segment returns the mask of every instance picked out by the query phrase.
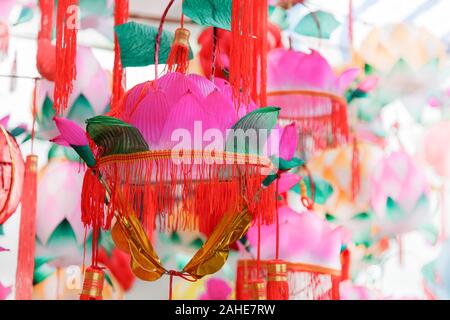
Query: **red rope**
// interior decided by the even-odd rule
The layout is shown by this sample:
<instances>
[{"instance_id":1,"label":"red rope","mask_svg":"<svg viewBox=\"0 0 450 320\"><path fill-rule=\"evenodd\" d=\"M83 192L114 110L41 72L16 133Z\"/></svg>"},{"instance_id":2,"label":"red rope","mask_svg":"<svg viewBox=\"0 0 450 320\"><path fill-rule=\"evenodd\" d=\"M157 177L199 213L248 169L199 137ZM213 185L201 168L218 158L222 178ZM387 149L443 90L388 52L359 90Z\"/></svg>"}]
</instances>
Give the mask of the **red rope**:
<instances>
[{"instance_id":1,"label":"red rope","mask_svg":"<svg viewBox=\"0 0 450 320\"><path fill-rule=\"evenodd\" d=\"M174 270L169 270L171 271L168 271L170 279L169 282L169 300L173 300L173 277L176 276L177 276L187 281L192 282L196 282L197 280L197 279L192 277L192 275Z\"/></svg>"},{"instance_id":2,"label":"red rope","mask_svg":"<svg viewBox=\"0 0 450 320\"><path fill-rule=\"evenodd\" d=\"M32 103L32 121L31 140L31 154L34 154L34 150L35 130L36 117L37 103L37 79L35 79L34 82L33 96Z\"/></svg>"},{"instance_id":3,"label":"red rope","mask_svg":"<svg viewBox=\"0 0 450 320\"><path fill-rule=\"evenodd\" d=\"M276 183L276 225L276 260L280 259L279 258L279 235L280 231L279 220L279 205L278 201L279 195L279 178L277 178Z\"/></svg>"},{"instance_id":4,"label":"red rope","mask_svg":"<svg viewBox=\"0 0 450 320\"><path fill-rule=\"evenodd\" d=\"M260 276L261 270L261 214L259 214L258 217L258 225L257 250L257 278L261 277Z\"/></svg>"},{"instance_id":5,"label":"red rope","mask_svg":"<svg viewBox=\"0 0 450 320\"><path fill-rule=\"evenodd\" d=\"M154 83L156 86L156 81L158 77L158 73L159 55L160 44L163 28L165 21L167 15L171 7L175 0L170 0L170 1L165 9L161 18L156 39L155 46L155 79Z\"/></svg>"},{"instance_id":6,"label":"red rope","mask_svg":"<svg viewBox=\"0 0 450 320\"><path fill-rule=\"evenodd\" d=\"M180 23L181 28L184 28L184 17L183 10L181 10L181 14ZM182 0L182 6L184 2L184 1L185 0Z\"/></svg>"}]
</instances>

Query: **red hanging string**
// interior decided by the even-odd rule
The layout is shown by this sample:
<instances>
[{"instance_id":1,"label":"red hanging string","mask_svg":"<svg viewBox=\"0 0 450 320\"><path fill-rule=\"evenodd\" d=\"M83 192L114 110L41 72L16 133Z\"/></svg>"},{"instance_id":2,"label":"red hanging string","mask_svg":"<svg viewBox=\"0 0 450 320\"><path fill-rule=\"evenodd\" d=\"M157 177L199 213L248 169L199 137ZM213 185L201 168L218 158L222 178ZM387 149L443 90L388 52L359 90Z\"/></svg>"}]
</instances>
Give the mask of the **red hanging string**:
<instances>
[{"instance_id":1,"label":"red hanging string","mask_svg":"<svg viewBox=\"0 0 450 320\"><path fill-rule=\"evenodd\" d=\"M38 36L38 39L44 39L51 40L52 36L53 24L53 18L54 0L39 0L39 6L41 14L40 29Z\"/></svg>"},{"instance_id":2,"label":"red hanging string","mask_svg":"<svg viewBox=\"0 0 450 320\"><path fill-rule=\"evenodd\" d=\"M267 284L266 288L267 294L267 298L270 300L289 300L289 285L287 279L287 264L283 261L279 261L279 236L280 232L279 217L279 205L278 201L279 195L279 176L276 181L276 190L275 194L276 198L276 249L275 260L269 261L268 264Z\"/></svg>"},{"instance_id":3,"label":"red hanging string","mask_svg":"<svg viewBox=\"0 0 450 320\"><path fill-rule=\"evenodd\" d=\"M360 189L360 166L359 151L358 142L356 136L353 139L352 161L352 174L351 178L352 190L352 199L355 199Z\"/></svg>"},{"instance_id":4,"label":"red hanging string","mask_svg":"<svg viewBox=\"0 0 450 320\"><path fill-rule=\"evenodd\" d=\"M190 274L180 272L175 270L171 270L167 273L169 273L169 300L173 300L173 277L176 276L177 276L185 280L190 282L194 282L198 280L194 278L191 278Z\"/></svg>"},{"instance_id":5,"label":"red hanging string","mask_svg":"<svg viewBox=\"0 0 450 320\"><path fill-rule=\"evenodd\" d=\"M261 214L259 214L258 217L258 227L257 246L257 279L259 279L261 275Z\"/></svg>"},{"instance_id":6,"label":"red hanging string","mask_svg":"<svg viewBox=\"0 0 450 320\"><path fill-rule=\"evenodd\" d=\"M35 130L36 117L37 107L37 93L38 79L34 79L34 85L32 101L32 121L31 140L31 154L35 153L34 152L34 148Z\"/></svg>"},{"instance_id":7,"label":"red hanging string","mask_svg":"<svg viewBox=\"0 0 450 320\"><path fill-rule=\"evenodd\" d=\"M170 1L165 9L161 18L155 43L155 54L154 52L155 58L155 65L154 63L155 71L155 78L154 85L156 85L158 76L159 53L161 38L166 17L169 11L175 0L170 0Z\"/></svg>"},{"instance_id":8,"label":"red hanging string","mask_svg":"<svg viewBox=\"0 0 450 320\"><path fill-rule=\"evenodd\" d=\"M351 0L349 0L348 17L348 39L350 51L350 54L353 48L353 1Z\"/></svg>"},{"instance_id":9,"label":"red hanging string","mask_svg":"<svg viewBox=\"0 0 450 320\"><path fill-rule=\"evenodd\" d=\"M120 109L121 103L120 103L125 91L124 76L124 70L121 61L120 52L120 48L117 36L116 34L114 37L114 55L113 80L113 84L111 102L111 115L118 117L122 112ZM115 0L114 22L116 26L127 22L129 13L129 0Z\"/></svg>"},{"instance_id":10,"label":"red hanging string","mask_svg":"<svg viewBox=\"0 0 450 320\"><path fill-rule=\"evenodd\" d=\"M276 199L276 260L280 259L279 258L279 235L280 231L279 220L279 205L278 201L279 195L279 178L277 178L276 183L276 193L275 191Z\"/></svg>"},{"instance_id":11,"label":"red hanging string","mask_svg":"<svg viewBox=\"0 0 450 320\"><path fill-rule=\"evenodd\" d=\"M57 14L56 37L56 69L54 93L54 106L57 114L61 114L68 106L68 99L73 90L73 82L76 78L76 62L78 18L78 0L59 0L58 3Z\"/></svg>"}]
</instances>

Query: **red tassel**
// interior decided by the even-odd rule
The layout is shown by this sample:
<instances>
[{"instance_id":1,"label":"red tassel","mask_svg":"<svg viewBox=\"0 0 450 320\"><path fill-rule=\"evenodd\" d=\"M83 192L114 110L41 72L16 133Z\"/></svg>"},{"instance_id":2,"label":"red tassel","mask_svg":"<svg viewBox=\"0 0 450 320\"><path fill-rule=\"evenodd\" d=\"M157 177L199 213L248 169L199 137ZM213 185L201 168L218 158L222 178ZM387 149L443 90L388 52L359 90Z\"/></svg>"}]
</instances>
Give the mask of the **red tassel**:
<instances>
[{"instance_id":1,"label":"red tassel","mask_svg":"<svg viewBox=\"0 0 450 320\"><path fill-rule=\"evenodd\" d=\"M31 300L32 298L33 279L34 267L35 233L36 206L37 196L36 192L37 186L37 155L29 155L26 160L26 167L23 188L21 217L20 226L19 241L18 258L16 276L16 300Z\"/></svg>"},{"instance_id":2,"label":"red tassel","mask_svg":"<svg viewBox=\"0 0 450 320\"><path fill-rule=\"evenodd\" d=\"M267 287L267 300L289 300L289 288L287 274L287 265L285 262L278 260L267 261L268 274Z\"/></svg>"},{"instance_id":3,"label":"red tassel","mask_svg":"<svg viewBox=\"0 0 450 320\"><path fill-rule=\"evenodd\" d=\"M352 181L351 179L352 187L352 198L355 199L360 189L360 169L359 152L358 143L356 137L354 137L353 142L352 164Z\"/></svg>"},{"instance_id":4,"label":"red tassel","mask_svg":"<svg viewBox=\"0 0 450 320\"><path fill-rule=\"evenodd\" d=\"M121 61L120 53L120 49L117 37L115 34L114 49L115 56L114 56L113 79L113 84L111 102L111 115L117 117L122 113L121 106L121 100L124 95L125 89L124 76L124 72L123 67ZM129 0L115 0L115 11L114 13L115 25L125 24L128 20L129 8Z\"/></svg>"},{"instance_id":5,"label":"red tassel","mask_svg":"<svg viewBox=\"0 0 450 320\"><path fill-rule=\"evenodd\" d=\"M104 280L104 276L105 278L104 272L101 268L92 266L87 268L85 273L82 292L80 296L80 300L103 300L102 295Z\"/></svg>"},{"instance_id":6,"label":"red tassel","mask_svg":"<svg viewBox=\"0 0 450 320\"><path fill-rule=\"evenodd\" d=\"M78 4L78 0L58 0L56 34L56 69L54 93L54 106L57 114L61 114L68 106L68 99L73 90L73 82L76 78L76 62L77 38Z\"/></svg>"},{"instance_id":7,"label":"red tassel","mask_svg":"<svg viewBox=\"0 0 450 320\"><path fill-rule=\"evenodd\" d=\"M341 252L341 281L344 281L350 279L350 264L351 260L350 259L351 257L350 250L347 248Z\"/></svg>"},{"instance_id":8,"label":"red tassel","mask_svg":"<svg viewBox=\"0 0 450 320\"><path fill-rule=\"evenodd\" d=\"M189 64L189 39L190 33L188 29L182 28L178 28L175 32L174 42L168 57L167 63L169 72L177 72L185 74L188 70Z\"/></svg>"},{"instance_id":9,"label":"red tassel","mask_svg":"<svg viewBox=\"0 0 450 320\"><path fill-rule=\"evenodd\" d=\"M230 51L230 82L233 88L233 97L236 109L243 104L247 106L251 97L257 103L262 106L266 105L266 88L267 48L267 0L234 0L232 3L231 44Z\"/></svg>"}]
</instances>

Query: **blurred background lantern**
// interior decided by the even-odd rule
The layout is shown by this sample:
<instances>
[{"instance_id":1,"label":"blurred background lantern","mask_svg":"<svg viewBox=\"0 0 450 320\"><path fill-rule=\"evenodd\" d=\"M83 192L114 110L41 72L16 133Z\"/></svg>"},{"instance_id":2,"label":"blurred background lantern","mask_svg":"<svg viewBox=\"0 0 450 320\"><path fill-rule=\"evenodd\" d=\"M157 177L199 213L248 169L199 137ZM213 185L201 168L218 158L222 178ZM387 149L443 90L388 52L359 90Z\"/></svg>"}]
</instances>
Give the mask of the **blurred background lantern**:
<instances>
[{"instance_id":1,"label":"blurred background lantern","mask_svg":"<svg viewBox=\"0 0 450 320\"><path fill-rule=\"evenodd\" d=\"M71 161L61 157L51 159L49 163L40 171L38 183L38 190L35 265L35 283L40 283L52 274L62 272L63 268L71 266L81 266L84 261L84 254L88 255L91 251L89 244L91 240L91 236L84 227L80 219L81 213L81 205L80 201L83 178L85 168L78 162ZM103 233L100 243L99 262L108 268L109 272L114 275L122 290L126 291L132 287L134 279L130 269L128 256L115 248L108 233Z\"/></svg>"},{"instance_id":2,"label":"blurred background lantern","mask_svg":"<svg viewBox=\"0 0 450 320\"><path fill-rule=\"evenodd\" d=\"M79 163L60 158L53 158L40 172L38 178L38 191L36 227L36 234L37 238L36 247L36 259L44 259L51 265L59 268L66 267L70 265L81 265L83 261L83 244L85 235L84 226L80 220L81 210L80 200L84 169Z\"/></svg>"},{"instance_id":3,"label":"blurred background lantern","mask_svg":"<svg viewBox=\"0 0 450 320\"><path fill-rule=\"evenodd\" d=\"M377 238L385 236L395 236L422 227L427 224L431 223L432 215L429 198L430 192L424 173L419 170L417 166L409 155L403 151L395 151L383 158L374 169L371 177L370 198L371 205L377 217L377 226L378 224Z\"/></svg>"},{"instance_id":4,"label":"blurred background lantern","mask_svg":"<svg viewBox=\"0 0 450 320\"><path fill-rule=\"evenodd\" d=\"M344 238L344 234L340 228L333 228L322 218L312 211L306 211L299 214L286 206L279 209L280 230L279 247L279 258L287 263L287 270L289 286L289 300L337 299L337 294L341 270L340 253ZM258 226L254 225L250 229L247 234L248 241L250 245L250 252L241 251L241 258L238 262L236 285L236 299L249 299L248 288L249 281L257 279L257 261L253 259L257 256L258 240ZM267 261L274 258L276 247L276 225L272 224L267 226L261 226L261 271L267 278Z\"/></svg>"},{"instance_id":5,"label":"blurred background lantern","mask_svg":"<svg viewBox=\"0 0 450 320\"><path fill-rule=\"evenodd\" d=\"M423 275L424 279L424 286L428 299L433 299L446 300L450 299L450 279L448 271L450 266L450 240L448 239L442 243L442 246L438 255L434 260L424 266L422 270Z\"/></svg>"},{"instance_id":6,"label":"blurred background lantern","mask_svg":"<svg viewBox=\"0 0 450 320\"><path fill-rule=\"evenodd\" d=\"M407 23L397 23L373 28L361 43L359 54L366 65L366 72L380 77L377 89L378 93L374 103L385 105L397 99L401 100L416 121L421 119L423 109L427 105L428 99L441 89L435 83L440 83L448 73L448 69L444 64L446 56L444 43L424 28Z\"/></svg>"},{"instance_id":7,"label":"blurred background lantern","mask_svg":"<svg viewBox=\"0 0 450 320\"><path fill-rule=\"evenodd\" d=\"M450 178L450 152L448 152L446 148L442 147L446 145L450 138L450 122L446 121L437 124L428 129L425 135L423 144L424 148L424 156L425 160L434 170L439 176L445 179Z\"/></svg>"},{"instance_id":8,"label":"blurred background lantern","mask_svg":"<svg viewBox=\"0 0 450 320\"><path fill-rule=\"evenodd\" d=\"M268 53L268 73L267 78L268 104L281 107L280 116L280 124L285 124L294 121L299 129L299 144L298 149L304 158L308 158L314 151L337 146L347 141L349 134L347 119L347 105L343 95L345 90L355 78L360 70L355 68L344 71L340 76L336 76L333 70L324 57L314 50L309 53L300 52L284 49L275 49Z\"/></svg>"},{"instance_id":9,"label":"blurred background lantern","mask_svg":"<svg viewBox=\"0 0 450 320\"><path fill-rule=\"evenodd\" d=\"M1 185L0 192L0 225L4 223L15 211L21 199L24 174L24 161L19 147L16 141L4 127L0 125L0 148L1 152L0 165Z\"/></svg>"},{"instance_id":10,"label":"blurred background lantern","mask_svg":"<svg viewBox=\"0 0 450 320\"><path fill-rule=\"evenodd\" d=\"M68 100L68 107L64 112L63 116L80 124L84 124L85 119L98 115L106 113L109 109L110 87L110 74L102 68L95 56L91 48L80 46L77 53L77 70L78 78L73 82L74 89ZM54 83L47 80L43 80L39 82L37 112L36 118L37 126L37 138L48 140L56 136L57 132L56 128L52 119L55 114L53 107L53 97Z\"/></svg>"},{"instance_id":11,"label":"blurred background lantern","mask_svg":"<svg viewBox=\"0 0 450 320\"><path fill-rule=\"evenodd\" d=\"M354 197L352 193L352 168L353 146L347 145L322 151L308 161L307 165L314 179L316 177L329 183L332 188L332 192L323 203L315 205L315 211L326 217L329 222L334 225L342 226L351 231L353 240L356 244L370 241L374 219L375 217L371 211L370 202L370 177L375 166L380 160L382 156L382 151L378 146L365 142L358 143L359 153L359 162L360 186L359 191ZM298 189L293 189L288 192L288 202L291 207L300 212L302 207L298 193Z\"/></svg>"}]
</instances>

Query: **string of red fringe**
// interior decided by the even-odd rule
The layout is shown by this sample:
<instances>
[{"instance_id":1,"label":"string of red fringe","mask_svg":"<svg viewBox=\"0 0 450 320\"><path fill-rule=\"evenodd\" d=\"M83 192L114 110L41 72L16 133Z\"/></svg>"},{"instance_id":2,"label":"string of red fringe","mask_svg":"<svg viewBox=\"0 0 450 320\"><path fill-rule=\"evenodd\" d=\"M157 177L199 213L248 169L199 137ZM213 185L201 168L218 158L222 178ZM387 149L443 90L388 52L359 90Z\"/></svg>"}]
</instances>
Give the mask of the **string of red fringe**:
<instances>
[{"instance_id":1,"label":"string of red fringe","mask_svg":"<svg viewBox=\"0 0 450 320\"><path fill-rule=\"evenodd\" d=\"M169 158L136 158L129 161L116 160L100 164L98 170L111 189L111 202L105 206L106 190L91 169L86 172L83 184L82 199L82 220L85 225L93 226L94 222L105 229L109 229L115 211L126 215L132 212L139 216L144 227L150 236L155 229L162 231L184 230L188 231L199 230L209 235L225 213L233 207L238 211L243 204L243 199L248 200L248 210L255 216L261 215L263 223L268 224L274 222L275 212L275 200L273 187L269 187L261 191L261 187L264 176L259 173L260 168L252 164L210 164L205 162L199 163L175 163Z\"/></svg>"}]
</instances>

